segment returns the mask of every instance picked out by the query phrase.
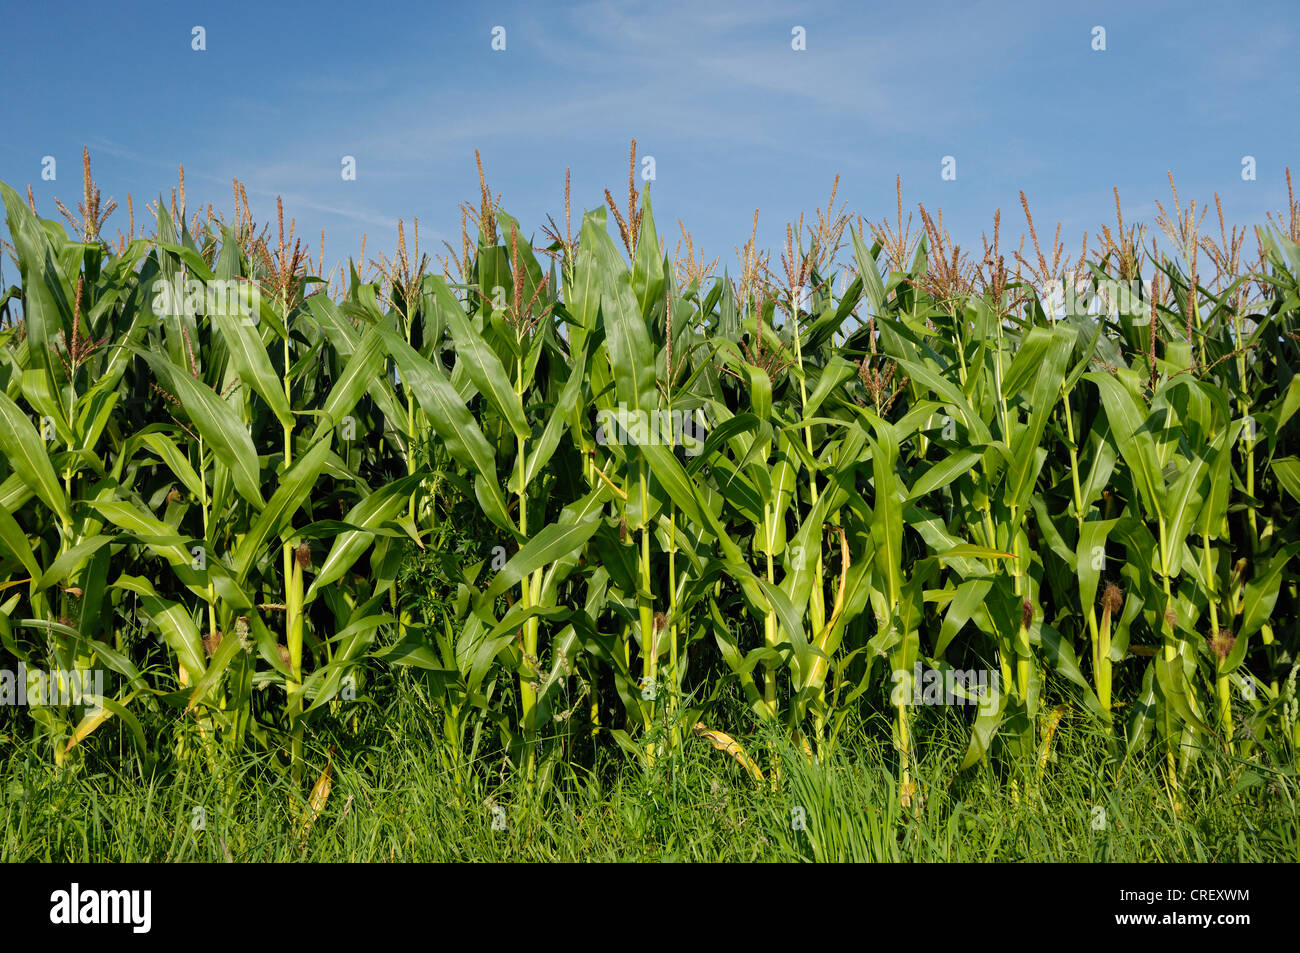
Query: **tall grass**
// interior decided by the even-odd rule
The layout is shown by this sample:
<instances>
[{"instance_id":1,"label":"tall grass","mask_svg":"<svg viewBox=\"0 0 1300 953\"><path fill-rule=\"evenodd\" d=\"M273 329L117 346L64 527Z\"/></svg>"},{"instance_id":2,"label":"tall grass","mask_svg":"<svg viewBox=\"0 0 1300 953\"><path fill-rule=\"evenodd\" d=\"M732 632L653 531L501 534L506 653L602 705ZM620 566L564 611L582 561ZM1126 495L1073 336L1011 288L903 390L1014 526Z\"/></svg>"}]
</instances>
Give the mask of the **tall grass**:
<instances>
[{"instance_id":1,"label":"tall grass","mask_svg":"<svg viewBox=\"0 0 1300 953\"><path fill-rule=\"evenodd\" d=\"M441 714L418 693L413 675L381 680L385 711L362 713L359 744L334 756L332 794L318 812L311 809L307 792L265 754L220 751L213 772L177 769L142 779L110 758L92 754L78 772L56 769L27 746L0 767L0 860L149 862L370 861L953 861L1288 862L1300 856L1300 829L1294 780L1247 771L1232 788L1222 778L1233 769L1225 754L1212 752L1184 777L1182 812L1172 811L1161 774L1163 759L1153 750L1120 766L1106 763L1104 747L1082 722L1064 725L1048 782L1034 801L1010 802L1004 778L988 764L958 773L967 728L956 718L939 717L927 729L931 752L918 764L917 783L930 794L916 810L903 809L879 739L856 723L846 727L842 745L813 762L783 748L786 770L779 786L756 785L740 766L706 746L689 746L675 759L662 758L649 772L608 750L583 766L560 765L546 799L535 798L525 774L483 770L465 785L428 754L424 742L438 727ZM328 752L309 734L303 755L314 771L324 769ZM304 822L286 823L285 802L295 804Z\"/></svg>"}]
</instances>

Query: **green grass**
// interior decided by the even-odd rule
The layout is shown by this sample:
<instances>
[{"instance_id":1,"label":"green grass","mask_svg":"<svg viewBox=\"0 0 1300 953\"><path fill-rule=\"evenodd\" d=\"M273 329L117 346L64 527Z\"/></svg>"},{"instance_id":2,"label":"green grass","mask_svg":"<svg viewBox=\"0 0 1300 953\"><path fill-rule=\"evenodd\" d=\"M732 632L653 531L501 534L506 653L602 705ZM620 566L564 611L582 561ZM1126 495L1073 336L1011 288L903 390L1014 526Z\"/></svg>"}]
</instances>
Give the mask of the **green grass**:
<instances>
[{"instance_id":1,"label":"green grass","mask_svg":"<svg viewBox=\"0 0 1300 953\"><path fill-rule=\"evenodd\" d=\"M750 742L750 752L768 772L779 755L780 781L759 785L725 754L696 738L649 770L617 753L598 755L591 770L565 767L541 795L498 756L476 765L461 789L429 749L437 715L422 703L414 681L401 675L382 689L391 697L357 722L357 735L335 753L330 797L304 838L301 818L308 813L304 789L270 757L216 755L214 762L188 766L174 762L143 778L132 760L90 760L78 771L53 768L37 749L18 743L0 769L0 860L11 861L700 861L1119 861L1272 862L1300 860L1300 816L1294 775L1235 763L1207 751L1184 780L1180 815L1175 814L1160 773L1160 754L1118 763L1107 759L1103 740L1079 719L1067 718L1056 735L1051 762L1036 792L1022 792L988 767L957 773L966 731L952 712L936 712L915 770L922 801L908 810L899 805L894 752L872 741L866 728L847 731L836 749L815 764L779 743ZM326 761L326 752L317 747L305 754L315 776ZM1105 809L1106 827L1095 831L1096 806ZM203 829L195 830L196 807L205 811Z\"/></svg>"}]
</instances>

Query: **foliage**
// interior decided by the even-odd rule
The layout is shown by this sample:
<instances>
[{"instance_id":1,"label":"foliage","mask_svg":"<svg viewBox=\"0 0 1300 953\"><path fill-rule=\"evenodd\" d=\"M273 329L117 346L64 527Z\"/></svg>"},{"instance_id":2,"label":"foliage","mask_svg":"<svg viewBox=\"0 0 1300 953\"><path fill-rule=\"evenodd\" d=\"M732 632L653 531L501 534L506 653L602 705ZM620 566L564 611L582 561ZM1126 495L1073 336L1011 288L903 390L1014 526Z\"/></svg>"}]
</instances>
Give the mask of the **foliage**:
<instances>
[{"instance_id":1,"label":"foliage","mask_svg":"<svg viewBox=\"0 0 1300 953\"><path fill-rule=\"evenodd\" d=\"M1010 271L994 244L974 269L925 213L926 233L914 244L893 231L848 229L849 261L838 261L847 219L829 210L813 230L790 229L780 279L748 245L740 282L674 263L658 234L648 193L615 210L624 251L610 238L604 207L585 213L577 236L552 232L548 268L487 189L456 270L432 275L416 244L367 281L352 267L343 293L331 297L281 219L274 249L242 210L233 225L158 207L155 236L107 245L90 226L74 239L1 186L22 285L5 296L22 314L0 334L0 640L29 669L112 673L102 706L29 705L27 722L61 765L118 720L147 764L169 741L184 759L259 749L301 774L308 732L345 729L386 665L412 667L439 715L439 763L464 786L487 749L502 751L532 786L549 784L558 766L619 746L650 769L702 738L776 783L784 765L830 750L852 716L885 714L900 811L916 798L929 672L992 674L977 706L954 708L967 734L961 769L995 758L1028 796L1042 784L1061 719L1085 719L1116 761L1159 747L1171 791L1213 750L1239 762L1296 758L1296 517L1300 235L1260 229L1261 262L1247 270L1226 238L1214 282L1197 275L1198 239L1179 208L1175 259L1123 226L1095 260ZM1076 300L1120 287L1136 289L1091 313ZM765 753L754 758L722 729L756 732ZM249 314L223 306L231 286L255 292ZM748 719L722 724L729 696L741 697ZM140 726L170 711L170 740Z\"/></svg>"}]
</instances>

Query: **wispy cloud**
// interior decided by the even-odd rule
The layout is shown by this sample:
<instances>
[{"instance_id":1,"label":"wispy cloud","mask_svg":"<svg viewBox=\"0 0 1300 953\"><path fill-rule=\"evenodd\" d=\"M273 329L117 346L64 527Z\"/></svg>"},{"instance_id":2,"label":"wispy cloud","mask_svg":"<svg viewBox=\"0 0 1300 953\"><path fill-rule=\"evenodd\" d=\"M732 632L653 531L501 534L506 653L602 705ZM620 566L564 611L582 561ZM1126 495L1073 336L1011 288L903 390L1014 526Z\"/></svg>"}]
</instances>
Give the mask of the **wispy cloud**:
<instances>
[{"instance_id":1,"label":"wispy cloud","mask_svg":"<svg viewBox=\"0 0 1300 953\"><path fill-rule=\"evenodd\" d=\"M599 205L604 186L622 182L628 139L658 160L654 211L662 227L681 217L710 254L729 253L747 235L754 208L761 208L759 241L779 245L785 220L823 201L833 175L841 172L840 197L871 220L892 211L894 175L902 174L905 202L945 210L945 222L964 247L977 247L996 207L1003 210L1004 235L1020 225L1018 190L1027 190L1037 218L1078 237L1113 218L1110 186L1120 186L1130 216L1148 216L1171 168L1183 194L1208 202L1218 190L1228 215L1253 222L1285 202L1283 168L1300 154L1295 115L1300 66L1291 54L1300 18L1288 3L1261 0L1240 17L1163 1L1099 0L1078 11L1022 0L880 6L827 0L811 3L666 0L537 5L511 0L486 8L449 9L411 2L360 13L342 0L319 0L318 15L285 44L290 15L259 9L267 30L231 34L250 14L238 4L211 17L209 52L191 53L187 34L150 21L144 33L156 56L109 58L96 65L96 90L146 90L125 109L77 109L87 79L79 72L49 76L47 47L85 27L72 11L7 9L8 35L35 38L10 47L6 64L12 74L48 76L23 102L3 91L7 134L0 144L0 178L23 183L38 176L40 155L57 152L62 173L89 142L104 194L156 196L169 190L183 161L192 201L228 202L231 177L239 176L264 219L280 195L306 235L326 226L333 249L356 248L361 232L392 236L399 217L420 216L424 236L457 229L457 203L478 191L472 150L482 150L490 184L530 231L559 207L564 170L572 167L576 205ZM97 22L96 42L125 50L142 41L130 17ZM61 177L57 184L34 181L39 202L72 187ZM490 30L496 23L508 28L508 50L492 52ZM1259 180L1241 181L1240 158L1257 156ZM957 157L957 181L939 179L940 159ZM1108 29L1107 51L1090 49L1092 25ZM357 181L339 178L342 156L356 156ZM807 31L807 50L791 50L791 28Z\"/></svg>"}]
</instances>

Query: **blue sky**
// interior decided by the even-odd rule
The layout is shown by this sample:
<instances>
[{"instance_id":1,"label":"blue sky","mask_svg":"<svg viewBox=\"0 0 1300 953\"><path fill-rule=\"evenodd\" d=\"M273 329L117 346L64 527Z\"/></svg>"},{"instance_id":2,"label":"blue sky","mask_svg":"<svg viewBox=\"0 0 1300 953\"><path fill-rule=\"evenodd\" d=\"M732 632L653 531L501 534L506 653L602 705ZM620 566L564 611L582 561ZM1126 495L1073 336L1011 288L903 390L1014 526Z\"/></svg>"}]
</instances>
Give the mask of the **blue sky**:
<instances>
[{"instance_id":1,"label":"blue sky","mask_svg":"<svg viewBox=\"0 0 1300 953\"><path fill-rule=\"evenodd\" d=\"M1285 165L1300 175L1300 9L1293 3L790 3L748 2L421 3L122 3L111 6L5 4L0 16L5 52L0 64L0 178L22 191L31 182L42 215L55 218L54 196L73 206L80 193L80 147L89 145L96 180L120 205L105 234L126 227L125 196L132 192L137 208L175 184L177 164L184 163L189 202L230 210L230 178L244 180L258 221L272 219L277 194L314 250L322 227L329 261L356 251L365 231L368 257L394 248L397 218L419 217L425 247L459 236L459 202L477 197L475 147L506 209L539 236L547 212L561 216L565 168L572 168L575 207L600 205L604 187L625 196L628 140L655 159L654 213L671 248L680 216L707 253L731 264L758 207L760 245L779 246L786 221L825 202L835 173L848 208L876 221L894 210L894 175L902 175L905 206L940 207L956 240L975 248L1001 207L1004 238L1023 229L1017 190L1027 191L1041 234L1059 219L1068 245L1113 219L1112 185L1125 199L1126 220L1153 216L1172 169L1182 197L1209 203L1218 190L1230 221L1255 223L1285 204ZM50 154L59 162L56 182L41 181L41 159ZM944 155L957 159L956 181L939 178ZM343 155L356 156L357 180L340 177ZM206 52L190 49L194 25L206 28ZM1257 181L1241 180L1245 155L1257 159ZM1091 49L1093 26L1106 28L1106 51ZM491 50L493 27L506 28L506 51ZM806 29L806 51L791 50L793 27Z\"/></svg>"}]
</instances>

